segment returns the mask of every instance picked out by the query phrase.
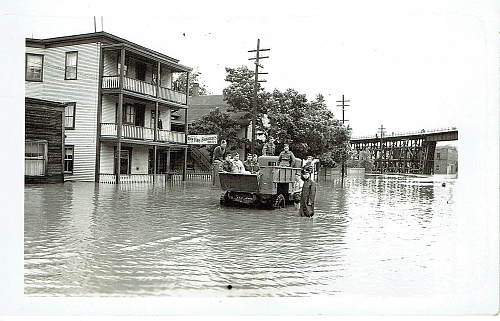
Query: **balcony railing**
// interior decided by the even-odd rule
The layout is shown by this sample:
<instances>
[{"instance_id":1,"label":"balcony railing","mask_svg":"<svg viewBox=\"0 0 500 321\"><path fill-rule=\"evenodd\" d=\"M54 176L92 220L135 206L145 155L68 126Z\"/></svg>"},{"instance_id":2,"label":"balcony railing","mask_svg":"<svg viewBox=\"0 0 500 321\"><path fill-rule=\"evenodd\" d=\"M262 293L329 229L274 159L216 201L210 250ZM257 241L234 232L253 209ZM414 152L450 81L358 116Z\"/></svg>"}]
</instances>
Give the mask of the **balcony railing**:
<instances>
[{"instance_id":1,"label":"balcony railing","mask_svg":"<svg viewBox=\"0 0 500 321\"><path fill-rule=\"evenodd\" d=\"M122 125L122 131L121 138L149 141L154 141L154 129L126 124ZM157 141L162 142L185 143L185 133L166 130L161 129L157 129ZM114 123L101 123L101 137L117 137L117 131L118 125Z\"/></svg>"},{"instance_id":2,"label":"balcony railing","mask_svg":"<svg viewBox=\"0 0 500 321\"><path fill-rule=\"evenodd\" d=\"M127 77L124 77L124 81L123 88L128 91L134 92L146 95L153 97L156 97L156 85L139 80ZM177 103L183 104L187 104L186 94L167 88L159 86L159 98ZM118 89L120 76L103 76L102 89Z\"/></svg>"}]
</instances>

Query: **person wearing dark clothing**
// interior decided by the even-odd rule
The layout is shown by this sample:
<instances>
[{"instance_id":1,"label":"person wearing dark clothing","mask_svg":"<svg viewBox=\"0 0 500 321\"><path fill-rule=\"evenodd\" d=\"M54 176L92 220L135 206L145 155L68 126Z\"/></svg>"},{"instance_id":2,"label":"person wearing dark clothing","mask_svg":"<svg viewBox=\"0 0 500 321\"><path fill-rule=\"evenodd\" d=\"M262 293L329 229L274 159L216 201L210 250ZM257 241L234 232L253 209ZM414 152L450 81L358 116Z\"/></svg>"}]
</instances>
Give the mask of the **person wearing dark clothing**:
<instances>
[{"instance_id":1,"label":"person wearing dark clothing","mask_svg":"<svg viewBox=\"0 0 500 321\"><path fill-rule=\"evenodd\" d=\"M258 164L256 155L252 156L252 154L248 154L247 159L245 162L243 162L245 170L251 173L255 173L259 171L260 169L259 165Z\"/></svg>"},{"instance_id":2,"label":"person wearing dark clothing","mask_svg":"<svg viewBox=\"0 0 500 321\"><path fill-rule=\"evenodd\" d=\"M221 162L224 161L226 154L226 150L227 142L224 140L222 140L220 146L217 146L215 149L214 148L212 161L216 161L216 160Z\"/></svg>"},{"instance_id":3,"label":"person wearing dark clothing","mask_svg":"<svg viewBox=\"0 0 500 321\"><path fill-rule=\"evenodd\" d=\"M274 139L271 137L268 142L267 142L263 145L262 154L264 156L273 156L275 152L275 148Z\"/></svg>"},{"instance_id":4,"label":"person wearing dark clothing","mask_svg":"<svg viewBox=\"0 0 500 321\"><path fill-rule=\"evenodd\" d=\"M295 157L293 153L289 150L289 146L290 145L286 144L284 145L284 149L280 154L278 158L278 166L281 166L292 167L295 161Z\"/></svg>"},{"instance_id":5,"label":"person wearing dark clothing","mask_svg":"<svg viewBox=\"0 0 500 321\"><path fill-rule=\"evenodd\" d=\"M231 158L231 154L229 152L227 155L226 153L226 158L222 163L221 170L225 172L232 172L233 170L233 162Z\"/></svg>"},{"instance_id":6,"label":"person wearing dark clothing","mask_svg":"<svg viewBox=\"0 0 500 321\"><path fill-rule=\"evenodd\" d=\"M300 207L299 212L300 216L312 217L314 214L314 205L316 190L316 182L310 178L310 174L308 170L302 170L302 176L303 184L300 203Z\"/></svg>"},{"instance_id":7,"label":"person wearing dark clothing","mask_svg":"<svg viewBox=\"0 0 500 321\"><path fill-rule=\"evenodd\" d=\"M251 172L252 162L253 164L252 158L252 154L248 154L247 157L247 158L243 163L245 170Z\"/></svg>"}]
</instances>

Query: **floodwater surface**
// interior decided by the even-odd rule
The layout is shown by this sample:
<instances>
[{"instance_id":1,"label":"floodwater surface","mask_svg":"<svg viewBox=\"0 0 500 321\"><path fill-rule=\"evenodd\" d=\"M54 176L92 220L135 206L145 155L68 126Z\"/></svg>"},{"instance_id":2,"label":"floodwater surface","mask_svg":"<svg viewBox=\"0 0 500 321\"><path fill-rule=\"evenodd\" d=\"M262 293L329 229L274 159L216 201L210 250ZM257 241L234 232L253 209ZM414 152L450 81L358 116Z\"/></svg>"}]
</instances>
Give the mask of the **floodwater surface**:
<instances>
[{"instance_id":1,"label":"floodwater surface","mask_svg":"<svg viewBox=\"0 0 500 321\"><path fill-rule=\"evenodd\" d=\"M25 185L24 252L24 294L30 296L190 296L283 297L352 295L371 296L432 296L457 292L457 225L453 197L458 180L385 176L348 178L342 183L338 179L319 182L314 218L298 217L292 205L276 210L219 206L220 189L203 180L152 184L131 184L113 185L78 182L53 185Z\"/></svg>"}]
</instances>

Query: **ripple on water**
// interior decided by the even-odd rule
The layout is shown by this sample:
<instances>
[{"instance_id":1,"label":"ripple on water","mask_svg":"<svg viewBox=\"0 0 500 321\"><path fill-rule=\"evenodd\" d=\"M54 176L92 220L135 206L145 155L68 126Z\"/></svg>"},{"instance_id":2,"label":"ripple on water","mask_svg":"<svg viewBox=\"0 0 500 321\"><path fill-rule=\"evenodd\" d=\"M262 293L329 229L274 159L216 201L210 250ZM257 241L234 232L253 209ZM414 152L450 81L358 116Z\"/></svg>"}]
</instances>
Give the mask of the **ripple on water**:
<instances>
[{"instance_id":1,"label":"ripple on water","mask_svg":"<svg viewBox=\"0 0 500 321\"><path fill-rule=\"evenodd\" d=\"M454 186L450 182L445 189L439 184L406 179L370 178L346 180L343 185L336 182L319 182L314 218L299 217L293 206L277 210L219 206L220 190L203 181L152 185L145 184L116 186L104 184L80 183L25 187L25 293L31 295L73 295L132 296L155 295L173 296L192 295L255 296L297 296L355 294L378 295L424 295L447 290L434 282L439 263L451 265L454 257L446 256L441 259L439 253L446 245L453 249L455 238L453 216L446 201ZM454 274L439 272L445 284Z\"/></svg>"}]
</instances>

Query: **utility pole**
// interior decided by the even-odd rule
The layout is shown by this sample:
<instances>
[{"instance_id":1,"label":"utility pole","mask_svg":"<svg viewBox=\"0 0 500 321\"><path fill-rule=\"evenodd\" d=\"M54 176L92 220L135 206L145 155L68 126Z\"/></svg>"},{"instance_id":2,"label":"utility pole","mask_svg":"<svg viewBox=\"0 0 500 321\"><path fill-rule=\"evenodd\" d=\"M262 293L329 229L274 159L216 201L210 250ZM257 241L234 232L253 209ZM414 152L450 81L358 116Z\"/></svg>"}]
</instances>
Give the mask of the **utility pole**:
<instances>
[{"instance_id":1,"label":"utility pole","mask_svg":"<svg viewBox=\"0 0 500 321\"><path fill-rule=\"evenodd\" d=\"M264 68L260 63L260 59L265 59L270 57L268 56L260 56L260 51L268 51L271 49L260 49L260 39L257 39L257 50L249 50L248 52L256 52L255 58L250 58L247 60L254 60L255 68L254 92L253 102L252 121L252 130L251 153L255 155L255 144L256 124L257 102L258 82L266 82L266 80L259 80L258 77L259 74L269 74L267 73L259 73L259 67Z\"/></svg>"},{"instance_id":2,"label":"utility pole","mask_svg":"<svg viewBox=\"0 0 500 321\"><path fill-rule=\"evenodd\" d=\"M351 101L349 100L345 100L344 95L342 95L342 99L341 101L337 101L337 103L341 103L340 105L338 104L337 107L342 107L342 122L344 125L347 120L345 120L345 107L349 107L350 105L345 104ZM342 160L341 173L342 179L345 175L345 160Z\"/></svg>"},{"instance_id":3,"label":"utility pole","mask_svg":"<svg viewBox=\"0 0 500 321\"><path fill-rule=\"evenodd\" d=\"M380 168L380 173L383 173L382 159L383 143L383 138L385 133L384 129L387 129L382 126L384 125L381 125L380 129L379 127L380 133L380 160L379 164Z\"/></svg>"}]
</instances>

